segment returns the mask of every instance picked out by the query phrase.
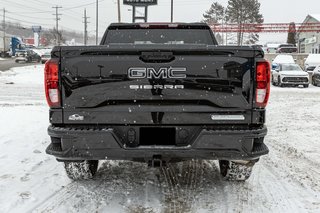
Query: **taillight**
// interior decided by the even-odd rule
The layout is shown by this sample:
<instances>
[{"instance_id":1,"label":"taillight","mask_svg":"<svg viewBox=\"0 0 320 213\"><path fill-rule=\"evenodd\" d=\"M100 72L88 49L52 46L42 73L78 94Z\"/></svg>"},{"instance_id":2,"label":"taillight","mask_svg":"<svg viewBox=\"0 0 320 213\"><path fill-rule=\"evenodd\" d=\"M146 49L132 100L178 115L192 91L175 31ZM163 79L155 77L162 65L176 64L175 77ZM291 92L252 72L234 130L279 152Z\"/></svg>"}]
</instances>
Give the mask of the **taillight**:
<instances>
[{"instance_id":1,"label":"taillight","mask_svg":"<svg viewBox=\"0 0 320 213\"><path fill-rule=\"evenodd\" d=\"M45 65L45 74L44 72L45 80L44 78L45 84L45 89L46 97L49 107L59 107L60 105L60 100L59 81L59 77L58 73L59 67L59 63L58 59L51 59L47 61Z\"/></svg>"},{"instance_id":2,"label":"taillight","mask_svg":"<svg viewBox=\"0 0 320 213\"><path fill-rule=\"evenodd\" d=\"M264 108L266 107L269 99L270 91L270 66L269 62L265 61L261 61L263 62L257 62L256 67L256 103L257 107Z\"/></svg>"}]
</instances>

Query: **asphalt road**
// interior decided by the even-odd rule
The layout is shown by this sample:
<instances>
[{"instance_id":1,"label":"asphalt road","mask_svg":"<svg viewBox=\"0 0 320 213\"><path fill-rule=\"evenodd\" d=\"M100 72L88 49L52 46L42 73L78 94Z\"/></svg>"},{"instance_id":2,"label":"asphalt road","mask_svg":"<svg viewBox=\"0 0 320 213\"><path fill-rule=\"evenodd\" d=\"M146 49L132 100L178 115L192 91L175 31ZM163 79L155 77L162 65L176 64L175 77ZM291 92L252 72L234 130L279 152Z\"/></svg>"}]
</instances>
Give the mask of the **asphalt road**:
<instances>
[{"instance_id":1,"label":"asphalt road","mask_svg":"<svg viewBox=\"0 0 320 213\"><path fill-rule=\"evenodd\" d=\"M40 64L38 63L22 63L24 62L19 63L15 63L15 60L13 59L9 59L1 60L0 58L0 71L5 71L10 70L10 68L16 67L20 67L27 66L35 64Z\"/></svg>"}]
</instances>

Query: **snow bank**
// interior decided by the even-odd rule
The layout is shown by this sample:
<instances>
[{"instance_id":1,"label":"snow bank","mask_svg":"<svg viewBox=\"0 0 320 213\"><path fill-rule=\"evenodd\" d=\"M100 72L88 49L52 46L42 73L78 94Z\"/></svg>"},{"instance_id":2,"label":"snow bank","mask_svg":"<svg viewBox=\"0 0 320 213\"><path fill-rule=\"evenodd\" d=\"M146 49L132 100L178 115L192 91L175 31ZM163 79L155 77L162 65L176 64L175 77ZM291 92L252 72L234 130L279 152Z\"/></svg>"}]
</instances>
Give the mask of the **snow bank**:
<instances>
[{"instance_id":1,"label":"snow bank","mask_svg":"<svg viewBox=\"0 0 320 213\"><path fill-rule=\"evenodd\" d=\"M63 185L71 182L63 175L63 168L52 158L45 154L45 149L50 142L46 129L49 124L48 119L48 108L46 104L43 88L43 65L30 66L18 68L14 68L9 71L0 73L0 143L1 150L0 157L0 192L0 200L1 212L30 212L32 207L42 201L52 192L60 190Z\"/></svg>"},{"instance_id":2,"label":"snow bank","mask_svg":"<svg viewBox=\"0 0 320 213\"><path fill-rule=\"evenodd\" d=\"M43 74L44 70L44 65L32 65L30 66L22 67L18 67L12 68L8 71L4 72L0 72L0 81L3 82L7 81L14 82L18 84L23 84L28 87L29 84L43 84L43 80L44 78Z\"/></svg>"},{"instance_id":3,"label":"snow bank","mask_svg":"<svg viewBox=\"0 0 320 213\"><path fill-rule=\"evenodd\" d=\"M43 83L44 75L44 65L34 65L32 66L13 68L9 71L1 72L0 70L0 105L46 105L45 96Z\"/></svg>"}]
</instances>

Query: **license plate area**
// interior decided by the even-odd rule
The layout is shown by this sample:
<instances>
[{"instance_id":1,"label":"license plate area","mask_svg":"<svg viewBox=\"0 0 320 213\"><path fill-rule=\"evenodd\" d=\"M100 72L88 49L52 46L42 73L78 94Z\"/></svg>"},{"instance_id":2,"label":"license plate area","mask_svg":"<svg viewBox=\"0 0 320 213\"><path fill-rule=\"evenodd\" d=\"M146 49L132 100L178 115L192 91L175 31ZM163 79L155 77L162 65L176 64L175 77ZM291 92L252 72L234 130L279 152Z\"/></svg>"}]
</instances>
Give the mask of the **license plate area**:
<instances>
[{"instance_id":1,"label":"license plate area","mask_svg":"<svg viewBox=\"0 0 320 213\"><path fill-rule=\"evenodd\" d=\"M161 146L171 146L176 145L176 128L172 128L162 127L161 128L157 127L141 127L140 130L139 145L142 146L154 146L152 145Z\"/></svg>"}]
</instances>

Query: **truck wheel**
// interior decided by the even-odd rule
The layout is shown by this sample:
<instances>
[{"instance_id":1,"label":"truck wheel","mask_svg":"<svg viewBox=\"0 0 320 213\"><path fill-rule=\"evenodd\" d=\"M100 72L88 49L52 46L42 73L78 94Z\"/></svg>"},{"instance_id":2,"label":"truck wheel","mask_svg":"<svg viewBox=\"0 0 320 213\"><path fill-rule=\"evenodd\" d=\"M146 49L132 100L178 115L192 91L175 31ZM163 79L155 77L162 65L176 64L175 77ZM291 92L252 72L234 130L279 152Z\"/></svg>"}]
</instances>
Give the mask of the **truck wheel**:
<instances>
[{"instance_id":1,"label":"truck wheel","mask_svg":"<svg viewBox=\"0 0 320 213\"><path fill-rule=\"evenodd\" d=\"M304 88L308 88L309 86L309 84L305 84L304 86L303 84Z\"/></svg>"},{"instance_id":2,"label":"truck wheel","mask_svg":"<svg viewBox=\"0 0 320 213\"><path fill-rule=\"evenodd\" d=\"M220 173L222 176L224 180L233 181L243 181L247 180L250 176L252 172L252 169L255 163L256 162L250 161L247 163L239 163L231 161L221 160L219 162L220 169Z\"/></svg>"},{"instance_id":3,"label":"truck wheel","mask_svg":"<svg viewBox=\"0 0 320 213\"><path fill-rule=\"evenodd\" d=\"M76 162L65 162L65 169L68 177L73 180L85 180L92 179L96 172L97 172L98 166L98 160L88 160L90 161Z\"/></svg>"}]
</instances>

